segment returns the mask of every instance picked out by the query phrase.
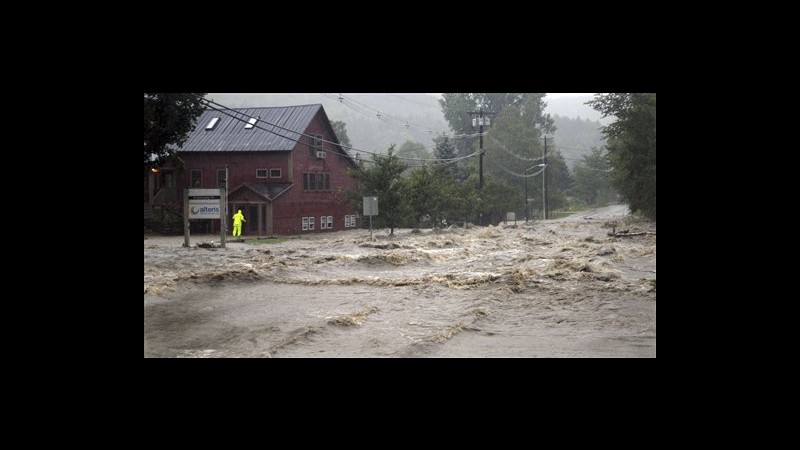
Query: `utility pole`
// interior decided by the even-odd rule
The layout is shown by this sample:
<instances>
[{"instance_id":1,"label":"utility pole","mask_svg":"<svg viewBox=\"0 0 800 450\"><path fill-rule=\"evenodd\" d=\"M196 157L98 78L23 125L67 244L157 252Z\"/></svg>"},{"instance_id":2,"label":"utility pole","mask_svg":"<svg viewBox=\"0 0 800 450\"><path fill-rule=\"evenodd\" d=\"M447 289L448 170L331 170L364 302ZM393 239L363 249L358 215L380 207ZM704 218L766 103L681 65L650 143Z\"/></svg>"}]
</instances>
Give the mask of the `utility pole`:
<instances>
[{"instance_id":1,"label":"utility pole","mask_svg":"<svg viewBox=\"0 0 800 450\"><path fill-rule=\"evenodd\" d=\"M547 177L546 173L547 163L547 135L544 138L544 145L543 162L544 166L543 173L543 217L546 221L548 217L547 210L548 212L547 199Z\"/></svg>"},{"instance_id":2,"label":"utility pole","mask_svg":"<svg viewBox=\"0 0 800 450\"><path fill-rule=\"evenodd\" d=\"M525 176L524 180L525 184L525 220L526 224L528 222L529 212L528 191L527 180L527 176ZM527 175L527 170L526 171L525 175Z\"/></svg>"},{"instance_id":3,"label":"utility pole","mask_svg":"<svg viewBox=\"0 0 800 450\"><path fill-rule=\"evenodd\" d=\"M524 176L525 196L525 219L527 224L530 213L529 206L528 189L528 185L527 181L528 177L527 175L528 171L537 167L544 167L544 164L538 164L540 165L535 165L525 169L524 173L525 177Z\"/></svg>"},{"instance_id":4,"label":"utility pole","mask_svg":"<svg viewBox=\"0 0 800 450\"><path fill-rule=\"evenodd\" d=\"M483 127L485 123L488 126L490 122L488 117L484 118L484 114L488 115L491 114L495 114L492 112L483 112L482 107L477 111L470 111L469 114L474 115L478 115L477 122L475 117L473 120L473 127L479 124L480 148L479 178L479 189L482 189L484 185L483 178L483 162L484 158L483 139Z\"/></svg>"}]
</instances>

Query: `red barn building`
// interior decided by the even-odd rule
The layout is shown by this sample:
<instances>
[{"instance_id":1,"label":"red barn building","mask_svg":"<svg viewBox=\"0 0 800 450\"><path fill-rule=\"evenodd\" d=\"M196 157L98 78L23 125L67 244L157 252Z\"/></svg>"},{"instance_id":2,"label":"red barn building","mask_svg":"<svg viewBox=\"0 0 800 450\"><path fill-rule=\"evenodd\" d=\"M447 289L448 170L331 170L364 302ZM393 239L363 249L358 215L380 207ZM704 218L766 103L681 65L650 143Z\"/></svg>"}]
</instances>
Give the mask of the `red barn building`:
<instances>
[{"instance_id":1,"label":"red barn building","mask_svg":"<svg viewBox=\"0 0 800 450\"><path fill-rule=\"evenodd\" d=\"M293 234L344 230L356 227L356 213L344 199L344 192L357 190L357 181L348 175L348 170L357 164L339 145L329 120L321 104L297 106L232 109L227 111L207 110L197 119L196 127L177 154L183 167L164 167L150 177L148 201L145 206L146 216L149 208L160 208L182 213L182 188L228 188L228 230L232 229L231 216L240 208L245 216L243 235ZM219 220L205 221L205 232L219 233ZM200 230L204 226L193 222L192 230Z\"/></svg>"}]
</instances>

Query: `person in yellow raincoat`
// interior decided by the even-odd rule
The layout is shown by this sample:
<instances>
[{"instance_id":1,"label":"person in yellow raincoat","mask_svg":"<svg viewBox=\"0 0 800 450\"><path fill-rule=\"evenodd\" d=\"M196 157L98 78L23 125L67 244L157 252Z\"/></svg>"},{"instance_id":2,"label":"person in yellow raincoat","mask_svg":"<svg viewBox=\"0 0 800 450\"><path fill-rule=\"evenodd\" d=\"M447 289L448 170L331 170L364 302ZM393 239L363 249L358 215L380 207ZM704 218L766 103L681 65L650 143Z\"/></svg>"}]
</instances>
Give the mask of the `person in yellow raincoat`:
<instances>
[{"instance_id":1,"label":"person in yellow raincoat","mask_svg":"<svg viewBox=\"0 0 800 450\"><path fill-rule=\"evenodd\" d=\"M241 232L242 222L246 222L241 210L237 210L239 211L233 216L233 236L241 236Z\"/></svg>"}]
</instances>

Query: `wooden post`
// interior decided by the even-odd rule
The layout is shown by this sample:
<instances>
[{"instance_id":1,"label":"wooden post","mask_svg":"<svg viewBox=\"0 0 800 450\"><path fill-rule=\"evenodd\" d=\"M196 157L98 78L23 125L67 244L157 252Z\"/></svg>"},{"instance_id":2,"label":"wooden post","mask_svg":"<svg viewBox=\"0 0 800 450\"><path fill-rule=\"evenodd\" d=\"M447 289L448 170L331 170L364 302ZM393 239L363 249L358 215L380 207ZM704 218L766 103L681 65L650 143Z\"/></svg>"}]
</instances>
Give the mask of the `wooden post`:
<instances>
[{"instance_id":1,"label":"wooden post","mask_svg":"<svg viewBox=\"0 0 800 450\"><path fill-rule=\"evenodd\" d=\"M225 248L226 246L225 240L226 236L226 226L225 226L227 218L227 188L220 188L220 208L221 212L220 217L221 248ZM227 170L226 172L226 183L227 181Z\"/></svg>"},{"instance_id":2,"label":"wooden post","mask_svg":"<svg viewBox=\"0 0 800 450\"><path fill-rule=\"evenodd\" d=\"M189 226L189 211L188 188L183 188L184 194L183 198L184 208L184 239L185 237L184 243L184 247L190 247L190 240L189 235L190 231Z\"/></svg>"},{"instance_id":3,"label":"wooden post","mask_svg":"<svg viewBox=\"0 0 800 450\"><path fill-rule=\"evenodd\" d=\"M268 236L272 236L274 232L273 223L273 206L272 202L268 202L266 208L266 233Z\"/></svg>"}]
</instances>

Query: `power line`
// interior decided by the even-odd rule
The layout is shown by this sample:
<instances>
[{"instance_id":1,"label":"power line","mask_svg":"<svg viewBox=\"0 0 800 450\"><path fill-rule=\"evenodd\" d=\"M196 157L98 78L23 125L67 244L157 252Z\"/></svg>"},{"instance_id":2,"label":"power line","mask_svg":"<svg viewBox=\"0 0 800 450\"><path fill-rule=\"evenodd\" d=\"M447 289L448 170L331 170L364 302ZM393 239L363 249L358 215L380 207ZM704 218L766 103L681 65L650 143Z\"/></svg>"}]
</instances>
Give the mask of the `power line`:
<instances>
[{"instance_id":1,"label":"power line","mask_svg":"<svg viewBox=\"0 0 800 450\"><path fill-rule=\"evenodd\" d=\"M393 127L397 126L384 118L389 117L402 123L398 124L405 126L407 134L410 129L410 122L398 118L386 113L381 113L381 110L373 108L356 100L348 98L341 94L338 97L332 94L320 93L323 97L333 100L337 100L345 106L367 117L379 120ZM443 136L453 140L458 139L464 139L478 137L482 136L481 133L477 133L449 134L444 131L418 125L414 125L414 128L422 128L430 133L437 132L439 136ZM421 148L428 150L436 150L436 144L430 145L420 144Z\"/></svg>"},{"instance_id":2,"label":"power line","mask_svg":"<svg viewBox=\"0 0 800 450\"><path fill-rule=\"evenodd\" d=\"M435 132L439 134L447 136L453 139L460 138L474 137L477 134L463 134L459 135L453 134L448 134L446 130L442 129L438 129L421 125L403 119L365 104L352 98L347 97L341 94L338 97L331 94L321 93L320 95L333 100L337 100L344 105L368 117L375 117L389 125L405 127L407 131L412 127L421 131ZM400 123L396 125L385 119L389 118Z\"/></svg>"},{"instance_id":3,"label":"power line","mask_svg":"<svg viewBox=\"0 0 800 450\"><path fill-rule=\"evenodd\" d=\"M543 173L547 166L543 166L541 170L535 173L531 174L520 174L512 171L506 168L500 164L495 160L490 160L494 166L495 165L504 171L510 174L520 178L531 178L540 174Z\"/></svg>"},{"instance_id":4,"label":"power line","mask_svg":"<svg viewBox=\"0 0 800 450\"><path fill-rule=\"evenodd\" d=\"M258 121L253 125L254 127L292 141L299 143L304 143L299 140L283 135L272 130L268 130L258 126L259 122L263 122L274 127L279 128L288 132L313 139L346 149L373 155L386 156L382 154L365 150L335 142L317 138L317 137L289 129L262 119L258 119ZM250 116L243 112L237 111L213 101L201 97L201 100L211 108L242 122L249 123ZM445 159L437 158L432 159L420 158L411 158L392 155L399 159L415 161L428 161L432 162L443 161L456 161L477 155L478 151L474 153L462 157ZM228 111L232 111L249 119L247 120L234 116L218 108L211 106L212 104L220 107ZM352 158L351 154L343 153L348 157ZM333 152L339 154L338 152Z\"/></svg>"},{"instance_id":5,"label":"power line","mask_svg":"<svg viewBox=\"0 0 800 450\"><path fill-rule=\"evenodd\" d=\"M497 148L514 157L523 161L528 161L533 162L538 161L543 159L543 157L533 158L531 158L520 156L514 153L509 150L501 143L498 140L494 139L493 140L494 143L497 144Z\"/></svg>"},{"instance_id":6,"label":"power line","mask_svg":"<svg viewBox=\"0 0 800 450\"><path fill-rule=\"evenodd\" d=\"M412 123L408 121L387 113L383 111L383 115L389 118L391 118L399 122L404 125L408 128ZM354 99L349 99L350 101L358 104L368 109L376 111L379 114L381 114L380 110L371 107ZM439 131L439 130L429 127L422 126L417 124L413 124L417 128L422 129L428 131ZM341 95L339 97L347 98Z\"/></svg>"}]
</instances>

